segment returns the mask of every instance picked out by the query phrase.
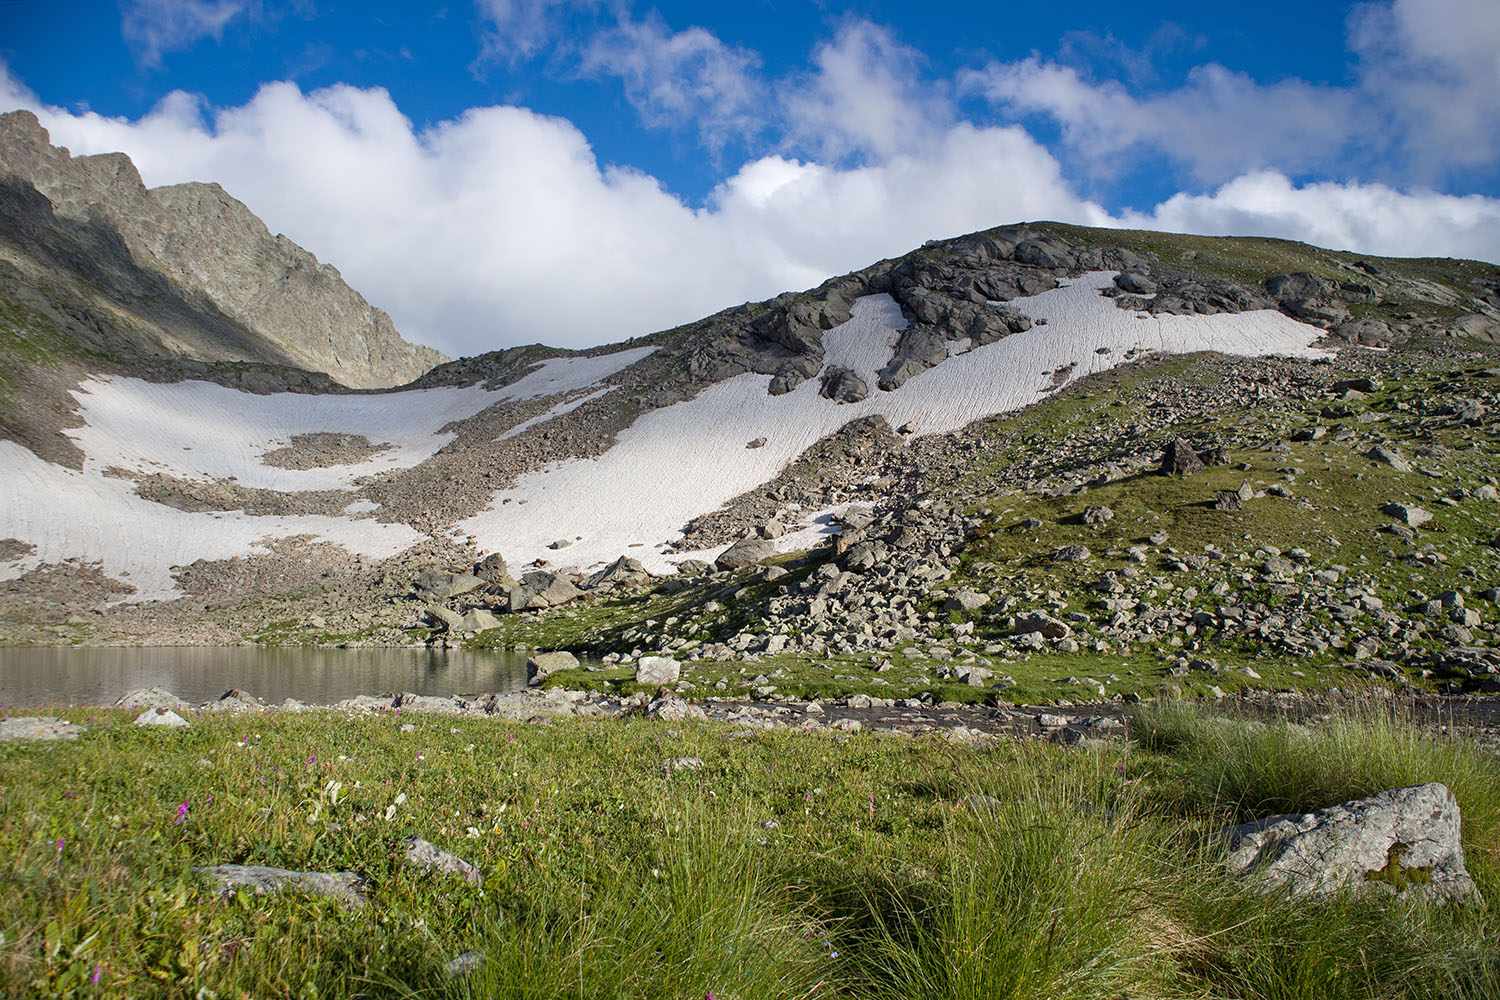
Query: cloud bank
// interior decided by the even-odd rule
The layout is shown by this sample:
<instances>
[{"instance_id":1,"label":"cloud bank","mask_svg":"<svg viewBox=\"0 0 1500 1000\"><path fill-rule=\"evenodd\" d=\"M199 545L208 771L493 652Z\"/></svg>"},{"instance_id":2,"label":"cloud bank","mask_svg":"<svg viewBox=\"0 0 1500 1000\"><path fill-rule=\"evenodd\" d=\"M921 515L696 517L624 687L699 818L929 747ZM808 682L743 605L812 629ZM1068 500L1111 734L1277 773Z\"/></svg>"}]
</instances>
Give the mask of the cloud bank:
<instances>
[{"instance_id":1,"label":"cloud bank","mask_svg":"<svg viewBox=\"0 0 1500 1000\"><path fill-rule=\"evenodd\" d=\"M1466 165L1495 164L1500 140L1486 124L1500 119L1500 60L1475 37L1500 38L1500 9L1481 0L1436 0L1455 19L1431 25L1409 0L1361 9L1349 39L1361 62L1358 84L1343 90L1288 81L1265 85L1217 66L1200 67L1176 90L1143 94L1037 57L984 66L949 82L924 77L923 57L878 25L851 19L813 50L807 70L776 80L763 79L757 54L727 45L701 27L675 32L656 16L636 21L623 14L576 51L578 73L615 78L647 127L688 129L710 151L761 133L769 138L726 175L702 204L690 204L639 169L599 162L586 136L571 122L512 105L479 108L418 129L383 89L341 85L306 93L291 83L267 83L243 106L217 108L179 91L136 120L46 106L0 67L0 108L31 107L58 143L78 154L125 151L150 185L216 180L267 222L338 268L411 338L459 355L536 341L574 347L604 343L682 323L736 303L810 285L938 238L1010 222L1042 219L1217 234L1273 235L1376 254L1467 256L1500 261L1500 200L1374 180L1292 180L1366 141L1362 115L1380 115L1420 177L1441 174L1417 154L1461 144ZM1201 186L1140 210L1111 212L1081 193L1074 158L1102 170L1131 155L1165 156L1182 163ZM555 0L485 0L515 59L546 47L559 9L591 5ZM963 95L1021 114L1055 117L1062 137L1051 150L1013 118L979 122L958 110ZM197 1L194 30L209 32L234 4Z\"/></svg>"}]
</instances>

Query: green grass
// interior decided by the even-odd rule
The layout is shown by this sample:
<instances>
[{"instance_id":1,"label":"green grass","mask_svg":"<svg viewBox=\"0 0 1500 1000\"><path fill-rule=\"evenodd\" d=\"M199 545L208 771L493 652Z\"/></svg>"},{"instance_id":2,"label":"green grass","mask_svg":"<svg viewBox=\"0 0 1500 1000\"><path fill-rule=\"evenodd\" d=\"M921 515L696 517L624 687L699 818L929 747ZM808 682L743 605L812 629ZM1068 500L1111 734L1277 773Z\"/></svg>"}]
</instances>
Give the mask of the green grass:
<instances>
[{"instance_id":1,"label":"green grass","mask_svg":"<svg viewBox=\"0 0 1500 1000\"><path fill-rule=\"evenodd\" d=\"M1488 899L1499 893L1500 761L1461 739L1430 739L1393 716L1357 711L1302 729L1275 721L1253 727L1167 706L1134 719L1138 741L1080 748L1003 741L987 748L926 738L745 732L718 725L574 720L547 725L396 715L351 719L330 713L202 718L189 731L142 731L118 713L101 713L76 744L0 745L0 993L43 996L866 997L1487 997L1500 977L1495 917L1481 905L1440 910L1404 899L1297 904L1223 875L1213 832L1227 822L1421 780L1444 780L1459 796L1470 869ZM358 872L368 880L367 906L356 911L310 897L215 897L193 869L222 862ZM408 870L399 860L403 836L418 833L483 868L482 887ZM455 978L443 965L470 950L484 956L476 972ZM668 773L664 761L697 756L703 768Z\"/></svg>"}]
</instances>

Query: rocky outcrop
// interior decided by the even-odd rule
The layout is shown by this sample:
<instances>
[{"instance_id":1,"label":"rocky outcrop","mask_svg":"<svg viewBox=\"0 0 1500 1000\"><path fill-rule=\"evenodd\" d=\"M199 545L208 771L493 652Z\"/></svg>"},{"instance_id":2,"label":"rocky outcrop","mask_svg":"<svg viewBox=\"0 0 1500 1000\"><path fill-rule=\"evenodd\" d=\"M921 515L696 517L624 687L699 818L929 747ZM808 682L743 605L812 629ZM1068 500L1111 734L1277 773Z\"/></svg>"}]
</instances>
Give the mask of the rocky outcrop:
<instances>
[{"instance_id":1,"label":"rocky outcrop","mask_svg":"<svg viewBox=\"0 0 1500 1000\"><path fill-rule=\"evenodd\" d=\"M1277 815L1238 826L1227 832L1230 850L1226 864L1232 872L1256 875L1268 888L1284 889L1296 896L1319 897L1339 892L1401 894L1445 902L1463 899L1476 890L1465 865L1461 837L1459 806L1451 791L1442 784L1430 783L1386 792L1303 815Z\"/></svg>"},{"instance_id":2,"label":"rocky outcrop","mask_svg":"<svg viewBox=\"0 0 1500 1000\"><path fill-rule=\"evenodd\" d=\"M446 359L438 351L404 342L387 316L347 285L335 267L325 264L284 236L272 234L246 206L215 184L190 183L147 190L130 158L118 153L78 157L50 144L49 137L31 111L0 114L0 177L5 177L11 201L33 199L26 213L1 213L45 222L49 216L66 229L87 232L96 252L77 276L107 298L128 297L141 280L130 276L142 270L159 275L164 296L157 309L170 328L173 310L195 311L224 336L187 339L169 330L159 338L163 347L187 357L213 361L267 361L323 372L346 386L366 388L404 384ZM38 228L20 232L12 221L8 245L12 262L55 271L56 257L46 249L57 241Z\"/></svg>"}]
</instances>

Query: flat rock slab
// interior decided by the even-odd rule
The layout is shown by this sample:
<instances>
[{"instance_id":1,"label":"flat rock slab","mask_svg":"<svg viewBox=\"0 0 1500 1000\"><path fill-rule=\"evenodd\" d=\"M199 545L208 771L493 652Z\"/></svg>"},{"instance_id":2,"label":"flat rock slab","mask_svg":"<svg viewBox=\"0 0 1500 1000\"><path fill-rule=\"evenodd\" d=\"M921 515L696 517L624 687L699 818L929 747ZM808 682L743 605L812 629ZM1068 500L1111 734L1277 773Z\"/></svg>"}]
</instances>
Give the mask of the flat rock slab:
<instances>
[{"instance_id":1,"label":"flat rock slab","mask_svg":"<svg viewBox=\"0 0 1500 1000\"><path fill-rule=\"evenodd\" d=\"M454 874L473 885L482 885L483 877L479 867L440 848L416 835L411 835L406 840L405 858L409 866L425 871L434 871Z\"/></svg>"},{"instance_id":2,"label":"flat rock slab","mask_svg":"<svg viewBox=\"0 0 1500 1000\"><path fill-rule=\"evenodd\" d=\"M84 731L85 727L53 717L13 717L0 720L0 742L17 741L43 741L74 740Z\"/></svg>"},{"instance_id":3,"label":"flat rock slab","mask_svg":"<svg viewBox=\"0 0 1500 1000\"><path fill-rule=\"evenodd\" d=\"M1231 852L1226 864L1232 872L1257 875L1269 888L1284 888L1295 896L1318 897L1340 892L1400 894L1447 902L1462 899L1476 890L1465 865L1460 836L1460 813L1456 799L1447 787L1436 782L1389 791L1302 815L1276 815L1226 830Z\"/></svg>"},{"instance_id":4,"label":"flat rock slab","mask_svg":"<svg viewBox=\"0 0 1500 1000\"><path fill-rule=\"evenodd\" d=\"M256 896L286 892L331 896L352 908L361 908L366 904L363 895L363 878L352 872L305 872L262 866L222 865L196 869L209 876L224 895L230 894L238 887L250 888Z\"/></svg>"}]
</instances>

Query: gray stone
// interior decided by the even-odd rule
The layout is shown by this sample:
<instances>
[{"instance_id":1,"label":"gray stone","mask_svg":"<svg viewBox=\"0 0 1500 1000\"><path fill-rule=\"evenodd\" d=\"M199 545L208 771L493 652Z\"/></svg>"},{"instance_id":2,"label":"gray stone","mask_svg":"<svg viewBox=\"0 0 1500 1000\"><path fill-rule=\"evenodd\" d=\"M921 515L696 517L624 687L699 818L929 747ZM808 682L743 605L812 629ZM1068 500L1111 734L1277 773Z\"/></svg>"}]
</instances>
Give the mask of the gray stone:
<instances>
[{"instance_id":1,"label":"gray stone","mask_svg":"<svg viewBox=\"0 0 1500 1000\"><path fill-rule=\"evenodd\" d=\"M971 611L983 607L990 599L988 595L973 590L959 590L951 593L944 602L944 609L950 611Z\"/></svg>"},{"instance_id":2,"label":"gray stone","mask_svg":"<svg viewBox=\"0 0 1500 1000\"><path fill-rule=\"evenodd\" d=\"M126 693L114 702L114 707L126 710L134 710L150 708L187 709L191 707L188 703L163 688L154 686L146 689L136 689Z\"/></svg>"},{"instance_id":3,"label":"gray stone","mask_svg":"<svg viewBox=\"0 0 1500 1000\"><path fill-rule=\"evenodd\" d=\"M1420 507L1410 504L1398 502L1389 502L1382 507L1382 512L1401 523L1413 528L1420 527L1433 519L1433 515L1428 511Z\"/></svg>"},{"instance_id":4,"label":"gray stone","mask_svg":"<svg viewBox=\"0 0 1500 1000\"><path fill-rule=\"evenodd\" d=\"M416 835L409 835L405 841L406 849L404 857L407 865L422 871L448 873L456 875L465 881L476 886L483 884L483 877L479 867L444 850Z\"/></svg>"},{"instance_id":5,"label":"gray stone","mask_svg":"<svg viewBox=\"0 0 1500 1000\"><path fill-rule=\"evenodd\" d=\"M1096 505L1090 505L1085 508L1081 515L1082 524L1100 524L1110 521L1115 517L1112 509L1106 506Z\"/></svg>"},{"instance_id":6,"label":"gray stone","mask_svg":"<svg viewBox=\"0 0 1500 1000\"><path fill-rule=\"evenodd\" d=\"M20 716L0 719L0 742L17 741L38 741L75 740L84 731L85 727L53 717L30 717Z\"/></svg>"},{"instance_id":7,"label":"gray stone","mask_svg":"<svg viewBox=\"0 0 1500 1000\"><path fill-rule=\"evenodd\" d=\"M1017 620L1013 630L1014 635L1021 636L1036 633L1047 639L1059 639L1071 636L1071 628L1065 623L1040 612L1036 612L1020 616Z\"/></svg>"},{"instance_id":8,"label":"gray stone","mask_svg":"<svg viewBox=\"0 0 1500 1000\"><path fill-rule=\"evenodd\" d=\"M584 593L568 578L556 573L538 571L525 574L509 595L509 611L516 612L561 606L583 597Z\"/></svg>"},{"instance_id":9,"label":"gray stone","mask_svg":"<svg viewBox=\"0 0 1500 1000\"><path fill-rule=\"evenodd\" d=\"M1277 815L1237 826L1226 832L1230 850L1227 865L1232 872L1254 874L1269 888L1286 890L1297 896L1317 897L1339 892L1401 894L1439 901L1460 900L1476 890L1466 869L1460 837L1460 813L1457 801L1445 785L1430 783L1390 791L1301 815Z\"/></svg>"},{"instance_id":10,"label":"gray stone","mask_svg":"<svg viewBox=\"0 0 1500 1000\"><path fill-rule=\"evenodd\" d=\"M355 909L364 907L363 879L354 872L304 872L265 866L222 865L212 867L198 868L197 871L209 876L224 895L231 895L236 888L249 888L256 896L287 892L330 896Z\"/></svg>"},{"instance_id":11,"label":"gray stone","mask_svg":"<svg viewBox=\"0 0 1500 1000\"><path fill-rule=\"evenodd\" d=\"M1066 563L1078 563L1087 561L1090 557L1090 551L1085 545L1075 544L1060 547L1052 552L1051 557L1052 561Z\"/></svg>"},{"instance_id":12,"label":"gray stone","mask_svg":"<svg viewBox=\"0 0 1500 1000\"><path fill-rule=\"evenodd\" d=\"M1166 446L1160 464L1160 472L1169 475L1190 475L1205 471L1206 466L1197 453L1185 439L1179 437L1174 439Z\"/></svg>"},{"instance_id":13,"label":"gray stone","mask_svg":"<svg viewBox=\"0 0 1500 1000\"><path fill-rule=\"evenodd\" d=\"M641 562L628 556L622 556L612 563L588 577L584 586L591 590L618 587L630 587L644 585L651 581L650 574Z\"/></svg>"},{"instance_id":14,"label":"gray stone","mask_svg":"<svg viewBox=\"0 0 1500 1000\"><path fill-rule=\"evenodd\" d=\"M538 685L554 672L578 668L580 664L576 656L567 650L537 653L529 657L526 665L528 685Z\"/></svg>"},{"instance_id":15,"label":"gray stone","mask_svg":"<svg viewBox=\"0 0 1500 1000\"><path fill-rule=\"evenodd\" d=\"M1147 276L1130 272L1125 272L1116 275L1114 279L1115 286L1126 293L1138 295L1154 295L1157 291L1157 284Z\"/></svg>"},{"instance_id":16,"label":"gray stone","mask_svg":"<svg viewBox=\"0 0 1500 1000\"><path fill-rule=\"evenodd\" d=\"M852 370L840 367L830 367L824 375L820 384L820 396L841 403L854 403L867 398L869 390L867 384Z\"/></svg>"},{"instance_id":17,"label":"gray stone","mask_svg":"<svg viewBox=\"0 0 1500 1000\"><path fill-rule=\"evenodd\" d=\"M1372 448L1365 456L1378 462L1388 465L1400 472L1408 473L1413 471L1411 464L1403 457L1399 451L1389 446L1382 445Z\"/></svg>"},{"instance_id":18,"label":"gray stone","mask_svg":"<svg viewBox=\"0 0 1500 1000\"><path fill-rule=\"evenodd\" d=\"M181 728L191 726L188 721L167 707L156 707L145 710L132 721L135 726L147 726L171 728Z\"/></svg>"},{"instance_id":19,"label":"gray stone","mask_svg":"<svg viewBox=\"0 0 1500 1000\"><path fill-rule=\"evenodd\" d=\"M716 558L715 562L718 568L724 570L731 570L758 563L773 556L776 551L774 544L766 539L751 537L742 540L729 547Z\"/></svg>"},{"instance_id":20,"label":"gray stone","mask_svg":"<svg viewBox=\"0 0 1500 1000\"><path fill-rule=\"evenodd\" d=\"M635 680L646 687L658 687L674 685L680 680L681 666L678 661L669 657L653 656L644 656L638 661Z\"/></svg>"}]
</instances>

